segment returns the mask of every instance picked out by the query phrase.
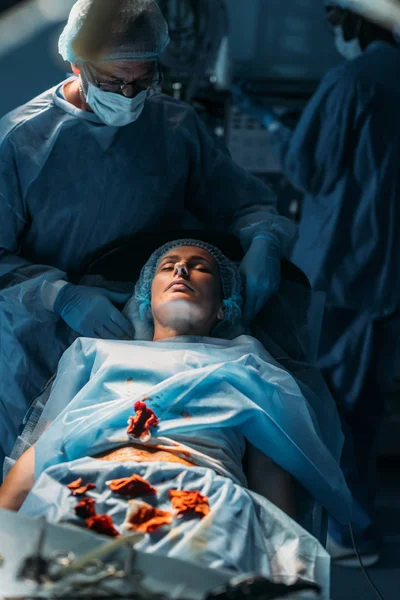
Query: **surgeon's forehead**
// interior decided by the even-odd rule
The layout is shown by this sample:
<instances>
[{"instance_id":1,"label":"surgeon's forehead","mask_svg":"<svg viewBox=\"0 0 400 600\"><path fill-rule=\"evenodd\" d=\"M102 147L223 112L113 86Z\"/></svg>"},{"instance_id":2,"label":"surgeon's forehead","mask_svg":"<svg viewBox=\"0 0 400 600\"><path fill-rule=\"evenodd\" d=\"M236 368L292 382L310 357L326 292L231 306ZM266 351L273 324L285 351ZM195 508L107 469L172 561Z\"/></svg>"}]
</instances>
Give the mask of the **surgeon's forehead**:
<instances>
[{"instance_id":1,"label":"surgeon's forehead","mask_svg":"<svg viewBox=\"0 0 400 600\"><path fill-rule=\"evenodd\" d=\"M213 256L206 250L202 248L191 246L182 246L180 247L174 248L168 252L160 259L159 264L164 263L169 260L177 262L181 260L198 260L203 261L207 263L214 268L218 269L217 263Z\"/></svg>"},{"instance_id":2,"label":"surgeon's forehead","mask_svg":"<svg viewBox=\"0 0 400 600\"><path fill-rule=\"evenodd\" d=\"M106 76L123 79L130 76L138 78L154 71L155 65L155 61L106 61L104 62L92 62L90 63L97 73Z\"/></svg>"}]
</instances>

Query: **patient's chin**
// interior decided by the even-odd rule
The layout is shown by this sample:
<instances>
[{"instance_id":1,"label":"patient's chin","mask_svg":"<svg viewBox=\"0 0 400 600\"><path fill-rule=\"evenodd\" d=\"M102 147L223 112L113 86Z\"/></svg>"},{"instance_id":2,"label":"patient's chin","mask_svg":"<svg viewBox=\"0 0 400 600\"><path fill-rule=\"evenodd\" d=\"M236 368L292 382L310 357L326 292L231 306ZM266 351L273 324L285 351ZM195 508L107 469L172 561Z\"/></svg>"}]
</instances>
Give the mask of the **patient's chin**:
<instances>
[{"instance_id":1,"label":"patient's chin","mask_svg":"<svg viewBox=\"0 0 400 600\"><path fill-rule=\"evenodd\" d=\"M158 305L154 316L165 326L173 327L185 323L198 323L201 321L206 320L208 315L205 312L204 308L191 299L180 297L176 294L171 296L165 303Z\"/></svg>"}]
</instances>

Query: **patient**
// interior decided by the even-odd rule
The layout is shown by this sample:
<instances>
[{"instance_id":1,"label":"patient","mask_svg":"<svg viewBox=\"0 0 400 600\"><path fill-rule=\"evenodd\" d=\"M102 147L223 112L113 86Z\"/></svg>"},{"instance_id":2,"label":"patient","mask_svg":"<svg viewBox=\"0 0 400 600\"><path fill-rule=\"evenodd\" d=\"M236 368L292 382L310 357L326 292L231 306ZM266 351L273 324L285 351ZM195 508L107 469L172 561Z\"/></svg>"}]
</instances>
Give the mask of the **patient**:
<instances>
[{"instance_id":1,"label":"patient","mask_svg":"<svg viewBox=\"0 0 400 600\"><path fill-rule=\"evenodd\" d=\"M134 530L146 533L138 548L216 567L224 567L239 572L255 572L291 584L299 575L314 582L330 560L316 540L294 521L303 521L294 499L297 484L341 522L349 521L350 497L340 469L335 443L322 439L318 416L295 380L252 337L243 335L230 341L223 339L226 332L237 328L241 320L241 281L236 267L217 248L195 240L177 240L158 249L144 266L129 308L141 341L125 342L79 338L62 357L52 391L36 429L36 442L17 460L0 489L0 506L30 516L45 516L50 522L70 522L110 536ZM320 408L332 414L332 428L340 428L333 403ZM249 490L242 466L247 443Z\"/></svg>"}]
</instances>

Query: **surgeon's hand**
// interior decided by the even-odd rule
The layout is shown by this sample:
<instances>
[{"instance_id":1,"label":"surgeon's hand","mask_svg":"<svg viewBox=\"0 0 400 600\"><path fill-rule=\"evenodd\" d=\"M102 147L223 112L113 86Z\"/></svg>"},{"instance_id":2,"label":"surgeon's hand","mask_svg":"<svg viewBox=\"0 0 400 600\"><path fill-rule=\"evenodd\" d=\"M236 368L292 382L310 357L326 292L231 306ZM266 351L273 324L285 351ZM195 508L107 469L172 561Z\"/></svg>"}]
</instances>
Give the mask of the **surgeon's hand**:
<instances>
[{"instance_id":1,"label":"surgeon's hand","mask_svg":"<svg viewBox=\"0 0 400 600\"><path fill-rule=\"evenodd\" d=\"M133 339L134 333L132 326L123 314L114 306L113 302L121 304L129 300L130 294L112 291L102 288L95 288L84 286L69 284L60 290L53 309L72 329L83 336L106 339Z\"/></svg>"},{"instance_id":2,"label":"surgeon's hand","mask_svg":"<svg viewBox=\"0 0 400 600\"><path fill-rule=\"evenodd\" d=\"M253 100L251 96L244 91L238 84L232 87L232 98L235 104L244 112L245 112L251 116L257 121L267 127L273 123L280 120L271 107L266 106Z\"/></svg>"},{"instance_id":3,"label":"surgeon's hand","mask_svg":"<svg viewBox=\"0 0 400 600\"><path fill-rule=\"evenodd\" d=\"M281 260L280 245L277 239L273 235L263 234L259 239L256 235L241 263L240 270L245 292L243 316L246 326L252 321L273 294L277 292L280 284L281 275L280 266Z\"/></svg>"}]
</instances>

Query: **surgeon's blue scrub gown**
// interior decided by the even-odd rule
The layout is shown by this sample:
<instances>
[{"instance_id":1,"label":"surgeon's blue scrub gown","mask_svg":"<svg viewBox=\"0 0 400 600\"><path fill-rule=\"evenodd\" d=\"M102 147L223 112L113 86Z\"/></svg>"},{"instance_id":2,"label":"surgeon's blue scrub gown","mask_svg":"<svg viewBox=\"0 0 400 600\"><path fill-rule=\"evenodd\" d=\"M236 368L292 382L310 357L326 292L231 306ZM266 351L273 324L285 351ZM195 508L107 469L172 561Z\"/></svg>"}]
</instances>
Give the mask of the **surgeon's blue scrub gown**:
<instances>
[{"instance_id":1,"label":"surgeon's blue scrub gown","mask_svg":"<svg viewBox=\"0 0 400 600\"><path fill-rule=\"evenodd\" d=\"M238 235L245 250L249 247L253 235L260 231L273 233L280 242L283 254L290 254L296 234L295 225L277 213L275 196L262 182L236 166L225 151L221 151L191 106L161 94L151 93L137 122L120 128L105 126L94 113L79 110L65 100L60 84L7 115L0 122L0 458L11 451L22 418L34 396L38 394L55 371L60 355L76 336L60 318L43 307L41 295L42 282L63 280L79 269L94 254L139 232L180 229L184 224L184 213L187 208L210 229L225 229Z\"/></svg>"},{"instance_id":2,"label":"surgeon's blue scrub gown","mask_svg":"<svg viewBox=\"0 0 400 600\"><path fill-rule=\"evenodd\" d=\"M306 272L314 288L327 292L327 309L322 333L319 363L339 405L344 411L355 441L356 459L362 481L366 481L372 461L373 444L390 395L400 392L396 379L400 372L400 79L400 49L383 42L377 42L370 45L363 55L328 72L306 108L294 133L283 126L271 127L271 141L282 162L284 173L294 185L305 192L305 196L298 241L292 259ZM353 520L358 530L366 531L371 522L374 484L370 477L370 505L365 491L352 482L355 472L343 456L349 485L355 496L361 498L361 505L355 503Z\"/></svg>"}]
</instances>

